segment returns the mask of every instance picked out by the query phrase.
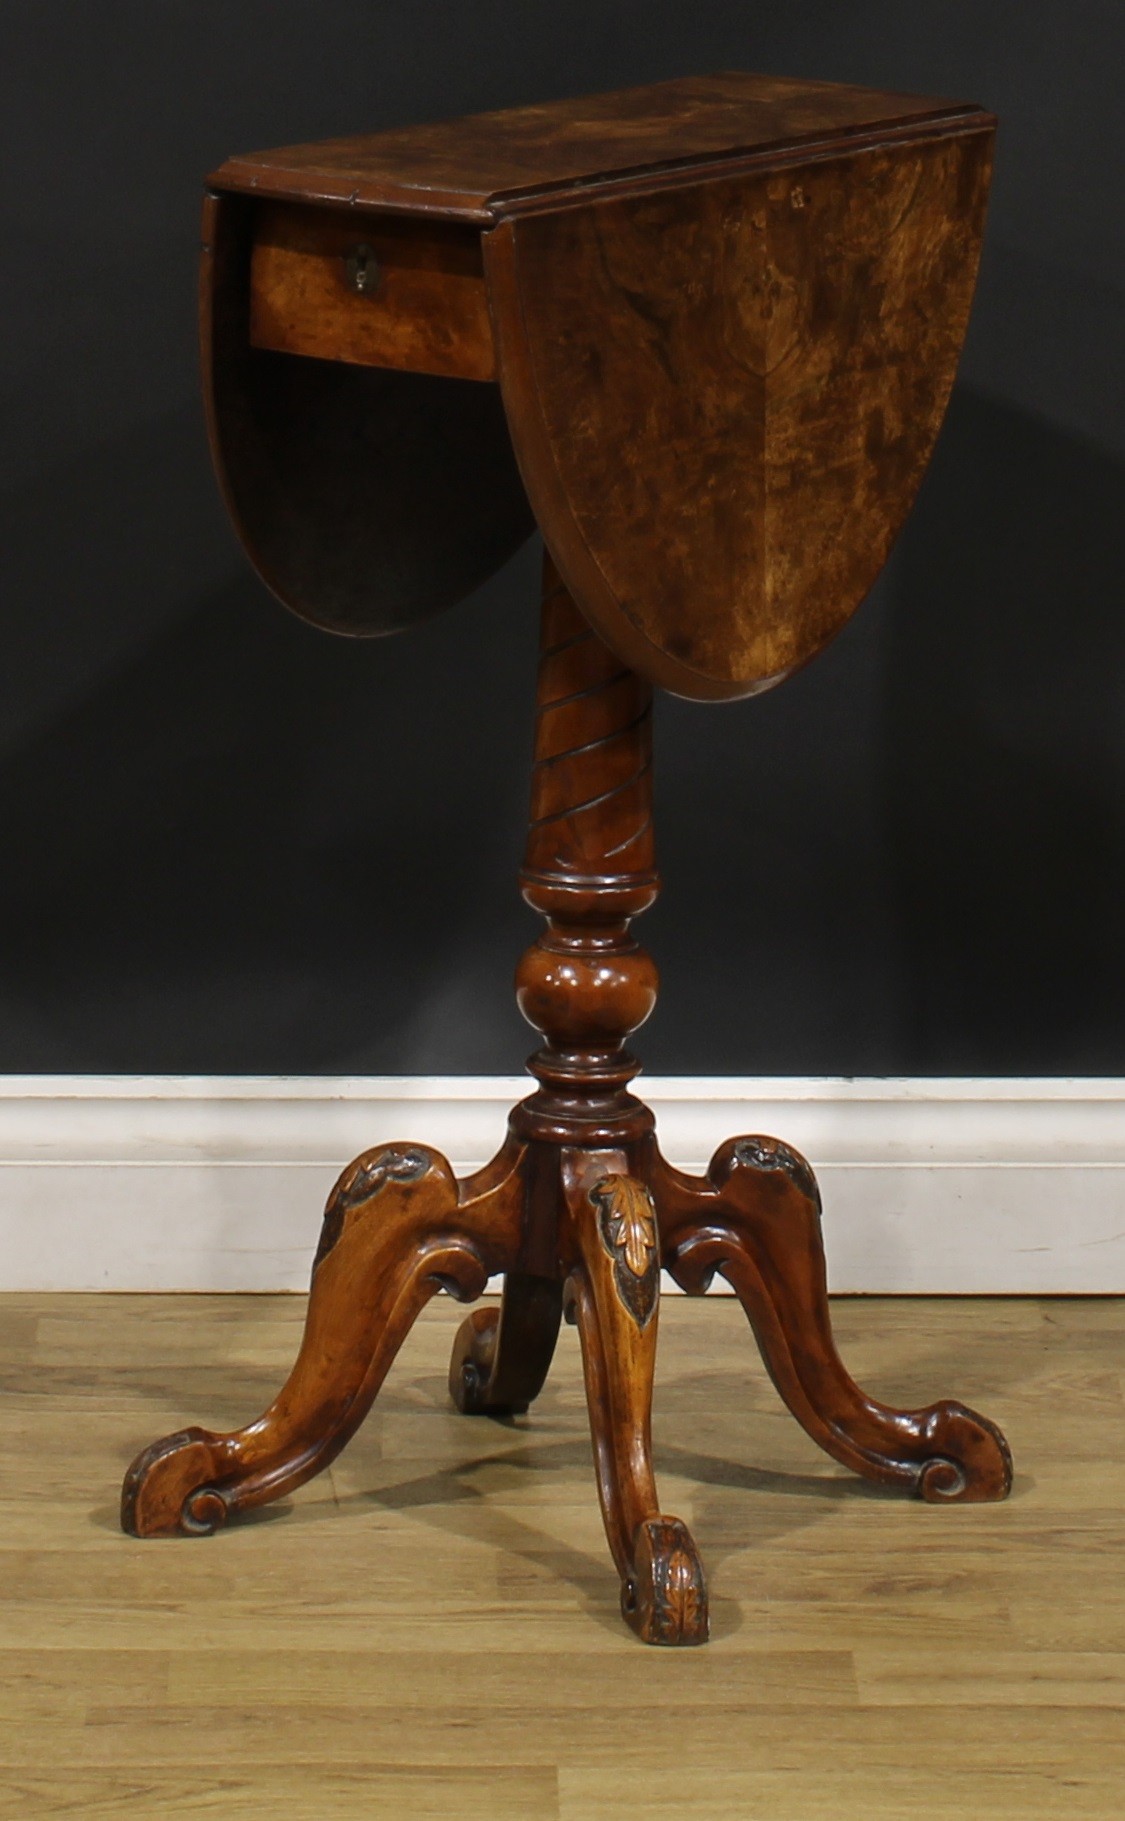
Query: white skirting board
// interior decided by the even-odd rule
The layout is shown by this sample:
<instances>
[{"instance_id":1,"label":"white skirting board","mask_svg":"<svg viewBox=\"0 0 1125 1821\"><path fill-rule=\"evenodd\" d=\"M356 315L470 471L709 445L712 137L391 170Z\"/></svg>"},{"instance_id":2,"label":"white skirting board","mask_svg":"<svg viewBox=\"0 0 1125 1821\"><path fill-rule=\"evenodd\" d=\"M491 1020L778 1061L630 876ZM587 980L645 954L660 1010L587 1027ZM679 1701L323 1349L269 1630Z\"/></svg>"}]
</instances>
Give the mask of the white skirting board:
<instances>
[{"instance_id":1,"label":"white skirting board","mask_svg":"<svg viewBox=\"0 0 1125 1821\"><path fill-rule=\"evenodd\" d=\"M500 1146L508 1105L530 1090L526 1078L0 1077L0 1290L271 1291L306 1288L324 1201L340 1168L362 1149L399 1139L423 1141L444 1152L460 1174L479 1166ZM664 1152L679 1167L699 1171L725 1138L755 1131L780 1137L809 1156L821 1180L830 1286L841 1293L1109 1293L1125 1291L1125 1080L750 1079L644 1078L643 1091L656 1112Z\"/></svg>"}]
</instances>

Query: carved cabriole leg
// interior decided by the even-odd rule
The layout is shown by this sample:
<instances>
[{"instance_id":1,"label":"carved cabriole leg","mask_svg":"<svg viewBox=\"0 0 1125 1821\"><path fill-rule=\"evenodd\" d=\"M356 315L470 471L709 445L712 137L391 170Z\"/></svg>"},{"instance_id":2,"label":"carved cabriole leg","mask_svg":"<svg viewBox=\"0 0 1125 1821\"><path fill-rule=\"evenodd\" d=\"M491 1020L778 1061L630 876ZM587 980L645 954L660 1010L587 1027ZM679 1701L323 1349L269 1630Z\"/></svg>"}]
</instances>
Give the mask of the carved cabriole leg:
<instances>
[{"instance_id":1,"label":"carved cabriole leg","mask_svg":"<svg viewBox=\"0 0 1125 1821\"><path fill-rule=\"evenodd\" d=\"M660 1266L654 1210L647 1188L628 1174L624 1154L564 1152L563 1167L574 1261L566 1286L567 1315L577 1322L581 1341L599 1496L610 1547L622 1581L622 1615L644 1642L657 1645L695 1645L708 1637L707 1593L698 1551L684 1523L660 1512L651 1459L651 1401L657 1335Z\"/></svg>"},{"instance_id":2,"label":"carved cabriole leg","mask_svg":"<svg viewBox=\"0 0 1125 1821\"><path fill-rule=\"evenodd\" d=\"M913 1412L889 1408L868 1397L848 1375L835 1348L831 1330L817 1188L811 1168L797 1152L769 1137L746 1137L728 1142L715 1154L706 1179L686 1177L657 1158L651 1180L658 1215L664 1264L688 1293L703 1293L716 1271L726 1276L743 1304L771 1378L789 1409L818 1443L839 1461L871 1479L904 1485L929 1502L1003 1499L1011 1486L1011 1458L1003 1435L986 1419L959 1403L946 1401Z\"/></svg>"},{"instance_id":3,"label":"carved cabriole leg","mask_svg":"<svg viewBox=\"0 0 1125 1821\"><path fill-rule=\"evenodd\" d=\"M463 1301L479 1297L491 1272L509 1268L517 1250L523 1199L522 1148L510 1141L493 1165L459 1186L441 1155L416 1144L385 1146L365 1153L345 1170L329 1198L313 1272L304 1337L290 1377L274 1403L257 1421L229 1435L191 1428L154 1443L137 1458L126 1476L122 1496L122 1526L137 1536L211 1533L233 1512L273 1500L302 1484L334 1459L362 1422L399 1348L422 1307L443 1286Z\"/></svg>"}]
</instances>

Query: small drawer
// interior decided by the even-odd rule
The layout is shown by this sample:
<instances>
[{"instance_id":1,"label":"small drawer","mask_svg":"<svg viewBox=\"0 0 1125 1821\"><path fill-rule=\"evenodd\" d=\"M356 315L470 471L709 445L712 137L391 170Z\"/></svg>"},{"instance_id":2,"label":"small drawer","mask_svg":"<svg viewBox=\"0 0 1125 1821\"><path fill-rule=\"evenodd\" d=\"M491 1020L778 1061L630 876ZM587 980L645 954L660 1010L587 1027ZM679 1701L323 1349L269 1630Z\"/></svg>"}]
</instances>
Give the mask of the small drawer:
<instances>
[{"instance_id":1,"label":"small drawer","mask_svg":"<svg viewBox=\"0 0 1125 1821\"><path fill-rule=\"evenodd\" d=\"M357 364L479 380L494 380L496 370L478 230L455 225L279 204L261 204L256 217L251 261L250 340L254 347Z\"/></svg>"}]
</instances>

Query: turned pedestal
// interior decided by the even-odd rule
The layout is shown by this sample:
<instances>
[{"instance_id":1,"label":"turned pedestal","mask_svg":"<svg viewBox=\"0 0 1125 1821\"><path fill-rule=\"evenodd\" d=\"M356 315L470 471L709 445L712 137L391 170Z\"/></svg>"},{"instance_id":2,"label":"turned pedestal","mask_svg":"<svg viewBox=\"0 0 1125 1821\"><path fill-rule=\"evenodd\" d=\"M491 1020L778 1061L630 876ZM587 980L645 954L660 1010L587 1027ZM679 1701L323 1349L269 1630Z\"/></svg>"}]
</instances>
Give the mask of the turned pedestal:
<instances>
[{"instance_id":1,"label":"turned pedestal","mask_svg":"<svg viewBox=\"0 0 1125 1821\"><path fill-rule=\"evenodd\" d=\"M924 470L952 382L976 273L994 122L977 108L855 90L730 74L230 161L214 177L205 212L203 335L213 451L230 508L257 569L287 605L318 624L357 635L393 631L467 593L539 523L547 543L530 820L521 889L545 927L516 969L519 1007L544 1040L528 1064L538 1088L515 1108L494 1163L460 1183L440 1153L413 1143L380 1142L345 1169L329 1199L313 1269L305 1336L290 1377L264 1416L231 1435L190 1427L149 1446L128 1471L122 1524L137 1536L210 1533L239 1511L290 1492L330 1462L360 1425L417 1313L440 1288L470 1302L503 1273L503 1302L468 1314L454 1345L449 1390L466 1415L526 1412L545 1381L563 1314L579 1327L598 1490L626 1620L647 1643L701 1644L708 1632L706 1583L693 1536L661 1507L651 1464L650 1415L662 1268L693 1295L723 1273L740 1299L776 1389L811 1436L844 1465L933 1502L1003 1498L1012 1475L1005 1441L990 1422L954 1401L905 1412L874 1403L847 1375L830 1335L817 1185L807 1161L778 1139L750 1134L721 1144L705 1177L686 1176L663 1160L626 1043L655 1005L657 973L632 924L655 899L650 702L654 683L703 700L745 696L785 679L845 623L880 568Z\"/></svg>"}]
</instances>

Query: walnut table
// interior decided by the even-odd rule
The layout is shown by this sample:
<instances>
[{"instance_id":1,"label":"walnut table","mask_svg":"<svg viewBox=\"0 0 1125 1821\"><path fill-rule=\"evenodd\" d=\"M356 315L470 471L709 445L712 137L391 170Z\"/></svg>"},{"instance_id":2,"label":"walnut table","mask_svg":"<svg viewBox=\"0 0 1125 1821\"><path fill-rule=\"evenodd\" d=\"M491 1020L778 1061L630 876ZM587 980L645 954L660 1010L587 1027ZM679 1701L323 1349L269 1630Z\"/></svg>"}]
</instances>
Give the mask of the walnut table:
<instances>
[{"instance_id":1,"label":"walnut table","mask_svg":"<svg viewBox=\"0 0 1125 1821\"><path fill-rule=\"evenodd\" d=\"M650 1460L650 1416L661 1266L693 1294L721 1271L742 1301L771 1377L797 1420L841 1463L932 1501L1000 1499L1010 1487L1010 1454L994 1425L954 1401L905 1412L873 1403L846 1374L830 1335L817 1187L808 1163L778 1139L749 1135L721 1144L705 1178L682 1175L659 1155L651 1112L628 1089L639 1065L623 1045L654 1007L657 971L630 924L657 896L651 812L651 695L654 684L693 699L738 699L780 683L839 631L870 587L914 498L944 412L971 307L996 123L976 106L736 73L235 158L209 180L200 308L212 446L229 508L256 569L285 605L322 627L361 636L399 631L480 585L538 525L547 547L531 809L522 892L547 925L517 966L518 1004L545 1041L529 1063L539 1088L515 1108L496 1160L461 1182L436 1150L386 1141L346 1167L329 1199L313 1272L305 1335L290 1377L263 1417L231 1435L191 1427L146 1448L125 1479L122 1522L133 1534L209 1533L238 1511L285 1494L328 1464L361 1423L415 1316L440 1287L469 1302L504 1273L503 1304L470 1313L453 1347L451 1396L467 1415L525 1411L543 1384L564 1312L580 1329L599 1495L627 1623L650 1644L700 1644L709 1630L704 1572L688 1528L661 1508Z\"/></svg>"}]
</instances>

